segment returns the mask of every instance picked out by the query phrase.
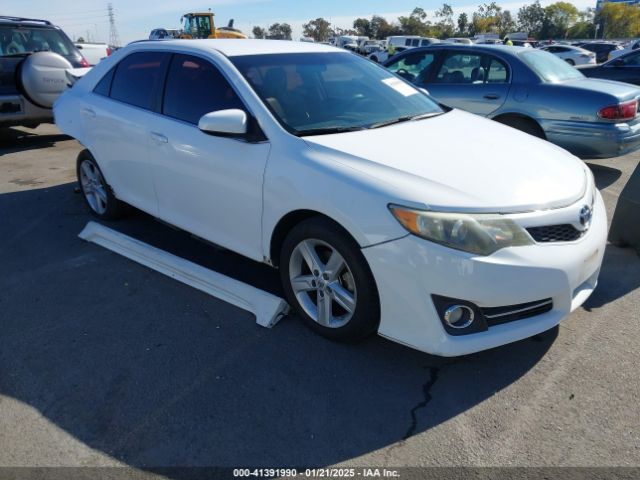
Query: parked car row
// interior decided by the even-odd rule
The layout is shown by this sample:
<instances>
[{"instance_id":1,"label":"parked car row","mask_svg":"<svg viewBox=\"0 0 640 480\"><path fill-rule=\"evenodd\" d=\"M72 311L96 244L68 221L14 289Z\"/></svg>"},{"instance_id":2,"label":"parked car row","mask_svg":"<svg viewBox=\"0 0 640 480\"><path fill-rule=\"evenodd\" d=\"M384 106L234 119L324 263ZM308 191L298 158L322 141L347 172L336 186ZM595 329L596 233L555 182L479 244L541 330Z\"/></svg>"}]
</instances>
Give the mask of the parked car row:
<instances>
[{"instance_id":1,"label":"parked car row","mask_svg":"<svg viewBox=\"0 0 640 480\"><path fill-rule=\"evenodd\" d=\"M101 219L114 219L126 213L126 203L206 240L279 269L286 298L307 326L332 340L353 341L375 333L428 353L448 356L461 355L516 341L552 328L589 298L596 286L606 243L607 223L604 205L589 169L575 156L542 140L472 114L443 107L418 88L373 62L333 47L305 42L196 40L133 43L94 67L55 103L55 118L60 129L87 147L77 159L78 180L89 211ZM461 90L466 107L492 102L523 102L538 95L530 81L535 70L541 83L550 83L559 66L581 74L546 52L519 49L447 46L436 46L405 51L390 67L401 61L405 72L445 88L462 79L469 92L480 87L482 101ZM616 91L602 101L626 101L626 92ZM549 59L558 63L545 71ZM585 94L585 104L597 107Z\"/></svg>"},{"instance_id":2,"label":"parked car row","mask_svg":"<svg viewBox=\"0 0 640 480\"><path fill-rule=\"evenodd\" d=\"M427 89L436 100L450 107L463 109L495 120L556 144L583 158L606 158L620 155L640 147L640 119L637 112L640 88L629 84L587 78L579 71L558 58L540 49L479 45L461 47L452 45L437 44L430 47L409 50L395 56L384 64L387 68L417 86Z\"/></svg>"}]
</instances>

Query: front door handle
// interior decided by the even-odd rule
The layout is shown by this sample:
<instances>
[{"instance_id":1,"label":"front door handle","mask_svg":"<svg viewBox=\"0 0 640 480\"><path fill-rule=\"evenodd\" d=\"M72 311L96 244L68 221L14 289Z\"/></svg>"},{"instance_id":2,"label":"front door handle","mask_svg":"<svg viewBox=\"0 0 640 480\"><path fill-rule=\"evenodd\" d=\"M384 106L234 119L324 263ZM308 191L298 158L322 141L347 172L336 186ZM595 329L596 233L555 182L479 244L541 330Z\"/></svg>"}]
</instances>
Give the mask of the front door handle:
<instances>
[{"instance_id":1,"label":"front door handle","mask_svg":"<svg viewBox=\"0 0 640 480\"><path fill-rule=\"evenodd\" d=\"M168 143L168 138L164 135L159 133L153 132L151 132L151 138L156 142L160 144L164 144Z\"/></svg>"},{"instance_id":2,"label":"front door handle","mask_svg":"<svg viewBox=\"0 0 640 480\"><path fill-rule=\"evenodd\" d=\"M96 116L96 114L94 110L90 108L83 108L82 111L82 113L86 116L91 118L95 118Z\"/></svg>"},{"instance_id":3,"label":"front door handle","mask_svg":"<svg viewBox=\"0 0 640 480\"><path fill-rule=\"evenodd\" d=\"M497 100L501 97L500 96L499 94L485 94L483 98L487 99L488 100Z\"/></svg>"}]
</instances>

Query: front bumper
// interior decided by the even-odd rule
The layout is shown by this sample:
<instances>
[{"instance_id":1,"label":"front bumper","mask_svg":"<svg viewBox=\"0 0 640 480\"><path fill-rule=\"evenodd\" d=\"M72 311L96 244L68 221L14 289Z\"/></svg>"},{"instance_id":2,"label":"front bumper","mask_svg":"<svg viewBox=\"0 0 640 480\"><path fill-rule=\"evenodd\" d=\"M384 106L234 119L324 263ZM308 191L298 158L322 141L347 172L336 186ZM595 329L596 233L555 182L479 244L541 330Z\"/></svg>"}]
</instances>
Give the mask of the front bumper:
<instances>
[{"instance_id":1,"label":"front bumper","mask_svg":"<svg viewBox=\"0 0 640 480\"><path fill-rule=\"evenodd\" d=\"M540 123L545 133L547 140L569 151L580 158L587 159L609 158L624 155L640 148L640 120L629 123L586 122L570 121L557 121L541 120Z\"/></svg>"},{"instance_id":2,"label":"front bumper","mask_svg":"<svg viewBox=\"0 0 640 480\"><path fill-rule=\"evenodd\" d=\"M572 311L582 305L595 289L606 245L607 225L604 203L598 192L594 204L593 222L588 232L578 240L569 243L543 244L503 249L487 257L479 257L447 248L410 235L397 240L363 249L377 283L381 302L381 321L378 333L382 336L425 352L443 356L459 356L495 347L529 337L554 327ZM431 294L466 300L484 308L522 304L548 298L553 299L553 310L536 316L490 327L487 331L454 337L446 333L432 300Z\"/></svg>"}]
</instances>

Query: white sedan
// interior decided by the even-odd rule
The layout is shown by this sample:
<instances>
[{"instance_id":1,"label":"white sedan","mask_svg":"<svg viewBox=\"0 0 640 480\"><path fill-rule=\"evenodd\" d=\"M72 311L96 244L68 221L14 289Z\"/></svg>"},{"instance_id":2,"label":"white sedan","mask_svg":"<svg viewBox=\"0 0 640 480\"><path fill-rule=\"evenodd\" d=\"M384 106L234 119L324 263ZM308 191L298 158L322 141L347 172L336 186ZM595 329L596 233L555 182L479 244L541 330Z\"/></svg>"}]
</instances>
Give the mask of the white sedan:
<instances>
[{"instance_id":1,"label":"white sedan","mask_svg":"<svg viewBox=\"0 0 640 480\"><path fill-rule=\"evenodd\" d=\"M97 65L55 103L57 126L87 147L77 158L78 178L89 210L100 219L112 219L126 213L126 203L209 241L279 269L287 298L304 322L320 334L336 340L353 341L374 333L426 352L446 356L466 354L526 338L552 328L587 299L596 286L605 247L607 225L604 204L586 164L558 147L503 125L457 110L445 111L429 96L372 62L334 47L310 43L254 40L134 42Z\"/></svg>"},{"instance_id":2,"label":"white sedan","mask_svg":"<svg viewBox=\"0 0 640 480\"><path fill-rule=\"evenodd\" d=\"M595 53L579 47L561 44L554 44L542 47L539 49L552 53L571 65L583 65L596 64L596 55Z\"/></svg>"}]
</instances>

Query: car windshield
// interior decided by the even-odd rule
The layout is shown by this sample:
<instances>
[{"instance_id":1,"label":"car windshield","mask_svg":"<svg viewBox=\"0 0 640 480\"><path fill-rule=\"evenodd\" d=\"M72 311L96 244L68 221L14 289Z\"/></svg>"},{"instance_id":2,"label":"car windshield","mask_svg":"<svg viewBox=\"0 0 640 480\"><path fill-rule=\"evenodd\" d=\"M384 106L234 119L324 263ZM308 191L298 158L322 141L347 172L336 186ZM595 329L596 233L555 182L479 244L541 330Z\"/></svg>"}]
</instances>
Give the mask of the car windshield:
<instances>
[{"instance_id":1,"label":"car windshield","mask_svg":"<svg viewBox=\"0 0 640 480\"><path fill-rule=\"evenodd\" d=\"M73 55L74 48L69 39L58 30L53 28L36 28L5 26L0 26L0 56L7 56L24 54L41 51L49 51L57 53L63 56L69 56Z\"/></svg>"},{"instance_id":2,"label":"car windshield","mask_svg":"<svg viewBox=\"0 0 640 480\"><path fill-rule=\"evenodd\" d=\"M296 135L314 135L381 127L394 123L420 119L443 113L437 103L424 93L374 63L349 53L325 53L279 54L232 57L232 61L284 127Z\"/></svg>"},{"instance_id":3,"label":"car windshield","mask_svg":"<svg viewBox=\"0 0 640 480\"><path fill-rule=\"evenodd\" d=\"M583 74L575 68L564 61L555 55L544 51L535 50L521 53L519 58L527 65L546 83L555 83L582 78L584 78Z\"/></svg>"}]
</instances>

